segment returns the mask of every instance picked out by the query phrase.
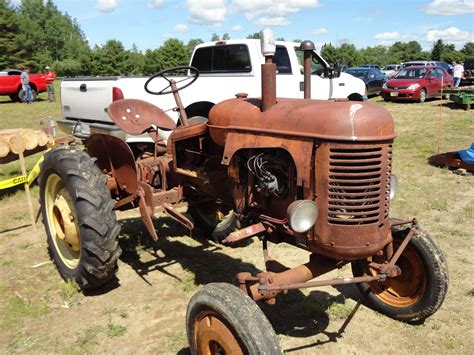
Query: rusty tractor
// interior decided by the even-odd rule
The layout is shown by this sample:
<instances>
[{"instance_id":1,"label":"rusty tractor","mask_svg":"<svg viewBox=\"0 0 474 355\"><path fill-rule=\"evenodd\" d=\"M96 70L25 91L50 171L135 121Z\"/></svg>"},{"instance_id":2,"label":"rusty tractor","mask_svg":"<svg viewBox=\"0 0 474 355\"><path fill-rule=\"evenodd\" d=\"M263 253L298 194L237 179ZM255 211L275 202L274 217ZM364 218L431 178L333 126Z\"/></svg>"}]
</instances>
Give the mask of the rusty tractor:
<instances>
[{"instance_id":1,"label":"rusty tractor","mask_svg":"<svg viewBox=\"0 0 474 355\"><path fill-rule=\"evenodd\" d=\"M261 47L266 60L262 67L262 98L250 98L243 94L217 104L200 116L187 117L178 92L191 82L176 82L170 75L175 69L164 70L151 77L144 86L149 93L160 95L169 93L174 95L179 116L178 125L161 109L141 100L127 99L114 102L108 108L109 115L121 130L119 135L94 133L84 142L85 150L71 145L55 148L45 157L40 184L42 210L51 256L62 277L74 280L84 289L101 287L113 277L120 252L117 238L120 230L114 211L138 207L147 230L155 241L159 238L151 220L158 208L191 230L195 223L209 231L209 236L219 243L232 244L256 236L262 243L266 270L256 275L244 272L237 274L238 287L229 284L213 283L205 286L191 298L187 311L187 331L192 353L276 353L280 351L271 325L254 301L274 303L278 295L289 290L329 285L356 284L374 309L393 318L410 323L422 322L440 307L446 295L448 284L448 272L445 258L434 240L415 221L389 218L389 205L398 184L391 172L393 143L395 135L393 118L384 108L370 103L344 100L310 100L310 81L313 44L309 40L300 43L304 54L304 99L277 98L275 68L272 60L274 41L263 35ZM270 243L286 243L308 251L309 261L289 269L271 257L266 246ZM353 278L312 280L350 262L352 266ZM152 142L133 146L126 143L120 133L134 135L147 134ZM193 221L173 206L185 200ZM157 77L165 78L168 86L160 90L153 88L152 83ZM192 81L200 75L193 67L184 67ZM326 67L327 75L337 75L336 71Z\"/></svg>"}]
</instances>

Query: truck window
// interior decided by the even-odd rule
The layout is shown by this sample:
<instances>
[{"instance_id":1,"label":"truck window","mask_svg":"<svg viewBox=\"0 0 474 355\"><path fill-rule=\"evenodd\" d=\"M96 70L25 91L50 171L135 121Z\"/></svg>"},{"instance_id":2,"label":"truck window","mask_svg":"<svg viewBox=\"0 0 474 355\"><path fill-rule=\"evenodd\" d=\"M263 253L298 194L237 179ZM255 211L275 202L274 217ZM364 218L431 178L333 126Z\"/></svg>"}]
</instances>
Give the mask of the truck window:
<instances>
[{"instance_id":1,"label":"truck window","mask_svg":"<svg viewBox=\"0 0 474 355\"><path fill-rule=\"evenodd\" d=\"M192 60L191 66L195 67L202 73L218 73L229 72L233 73L246 72L250 72L252 68L251 67L250 58L248 48L246 45L237 44L235 45L219 45L212 47L205 47L197 49Z\"/></svg>"},{"instance_id":2,"label":"truck window","mask_svg":"<svg viewBox=\"0 0 474 355\"><path fill-rule=\"evenodd\" d=\"M275 54L273 58L273 62L276 64L277 74L292 74L290 60L287 50L284 46L276 46L276 50Z\"/></svg>"},{"instance_id":3,"label":"truck window","mask_svg":"<svg viewBox=\"0 0 474 355\"><path fill-rule=\"evenodd\" d=\"M312 74L315 75L324 76L324 67L321 62L320 64L318 59L313 53L312 60ZM298 59L300 69L300 73L303 74L304 64L304 52L297 47L295 47L295 51Z\"/></svg>"}]
</instances>

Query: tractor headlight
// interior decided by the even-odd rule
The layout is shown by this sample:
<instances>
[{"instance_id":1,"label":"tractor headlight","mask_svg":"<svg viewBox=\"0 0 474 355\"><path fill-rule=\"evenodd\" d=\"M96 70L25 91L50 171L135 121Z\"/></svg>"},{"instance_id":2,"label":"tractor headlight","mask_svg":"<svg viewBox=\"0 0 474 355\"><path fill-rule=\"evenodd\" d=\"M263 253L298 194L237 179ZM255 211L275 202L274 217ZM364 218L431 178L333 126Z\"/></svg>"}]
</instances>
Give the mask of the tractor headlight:
<instances>
[{"instance_id":1,"label":"tractor headlight","mask_svg":"<svg viewBox=\"0 0 474 355\"><path fill-rule=\"evenodd\" d=\"M398 179L396 175L391 175L390 180L390 194L389 196L391 201L394 197L395 197L398 185Z\"/></svg>"},{"instance_id":2,"label":"tractor headlight","mask_svg":"<svg viewBox=\"0 0 474 355\"><path fill-rule=\"evenodd\" d=\"M307 232L308 230L312 228L316 221L318 214L318 209L316 205L313 201L309 200L297 200L290 204L287 210L287 215L290 228L296 232L301 233Z\"/></svg>"}]
</instances>

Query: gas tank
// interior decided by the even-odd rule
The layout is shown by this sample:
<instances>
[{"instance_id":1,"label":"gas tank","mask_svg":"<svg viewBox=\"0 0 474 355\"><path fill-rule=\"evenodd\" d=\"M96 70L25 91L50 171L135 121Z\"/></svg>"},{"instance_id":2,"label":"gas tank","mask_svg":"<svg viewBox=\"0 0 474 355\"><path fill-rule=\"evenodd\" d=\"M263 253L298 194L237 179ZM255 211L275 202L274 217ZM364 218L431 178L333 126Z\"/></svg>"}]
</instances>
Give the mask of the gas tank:
<instances>
[{"instance_id":1,"label":"gas tank","mask_svg":"<svg viewBox=\"0 0 474 355\"><path fill-rule=\"evenodd\" d=\"M215 143L221 146L225 146L227 131L243 131L271 135L297 136L325 140L354 141L378 141L391 139L395 138L394 123L389 112L383 107L366 102L352 101L335 101L300 99L278 99L277 103L263 113L261 109L261 99L249 98L238 98L224 101L214 106L210 112L208 124L210 134Z\"/></svg>"}]
</instances>

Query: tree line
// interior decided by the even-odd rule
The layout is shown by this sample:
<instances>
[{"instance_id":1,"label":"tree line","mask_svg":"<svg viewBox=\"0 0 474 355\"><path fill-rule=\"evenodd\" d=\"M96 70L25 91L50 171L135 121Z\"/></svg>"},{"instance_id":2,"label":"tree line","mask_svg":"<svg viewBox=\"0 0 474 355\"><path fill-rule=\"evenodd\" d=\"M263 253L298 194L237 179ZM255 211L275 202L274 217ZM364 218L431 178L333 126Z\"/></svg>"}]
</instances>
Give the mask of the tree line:
<instances>
[{"instance_id":1,"label":"tree line","mask_svg":"<svg viewBox=\"0 0 474 355\"><path fill-rule=\"evenodd\" d=\"M149 75L168 67L188 64L190 56L195 46L204 42L201 38L190 39L186 44L175 38L169 38L158 48L139 51L135 45L127 50L119 40L111 39L102 45L90 46L77 21L66 13L61 12L51 0L23 0L15 7L4 0L0 0L0 68L23 68L28 67L34 72L42 71L47 64L61 76L91 75L96 76L121 75ZM353 44L343 44L337 47L329 44L322 47L322 55L332 64L342 64L353 66L367 63L383 65L417 59L426 60L460 61L474 56L474 42L469 42L458 52L452 44L445 44L441 39L434 44L431 52L423 51L421 45L414 40L407 43L397 42L390 46L379 46L357 49ZM225 33L221 36L214 32L209 40L213 41L230 39L229 33ZM252 33L246 38L259 38L259 33Z\"/></svg>"}]
</instances>

